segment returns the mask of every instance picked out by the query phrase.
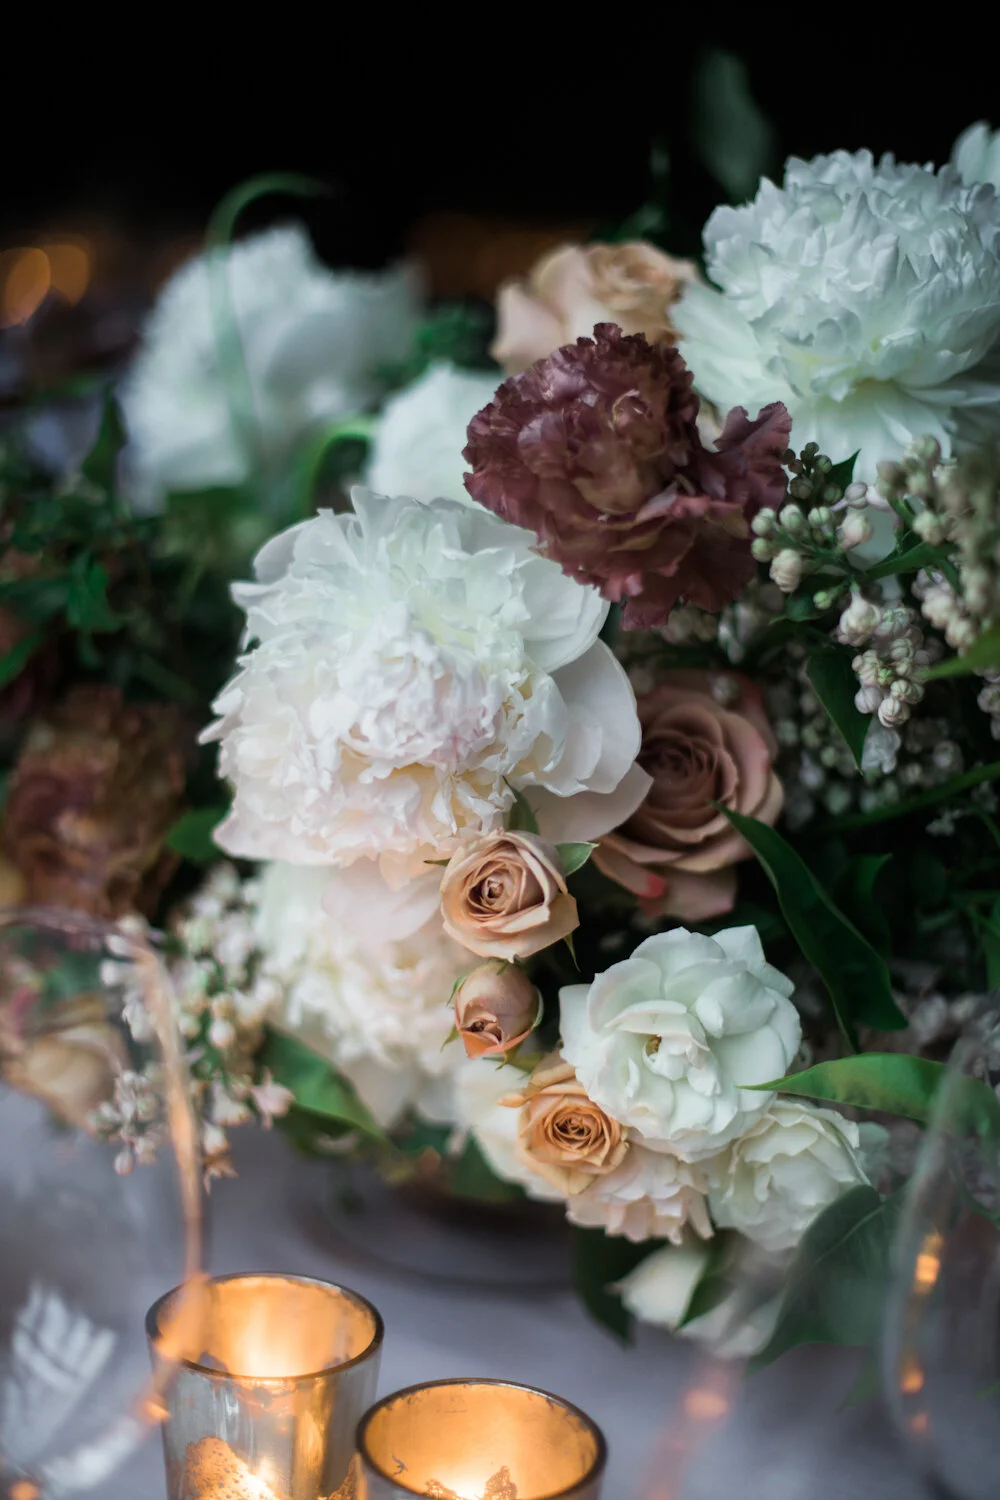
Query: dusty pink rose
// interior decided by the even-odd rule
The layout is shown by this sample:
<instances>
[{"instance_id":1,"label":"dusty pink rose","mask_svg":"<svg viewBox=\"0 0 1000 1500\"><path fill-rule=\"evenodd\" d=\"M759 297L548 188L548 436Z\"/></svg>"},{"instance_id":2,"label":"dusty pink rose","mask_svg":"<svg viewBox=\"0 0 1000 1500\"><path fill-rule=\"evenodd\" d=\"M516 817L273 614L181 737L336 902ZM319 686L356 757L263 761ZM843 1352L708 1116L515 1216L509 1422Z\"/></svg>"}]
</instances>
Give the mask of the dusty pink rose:
<instances>
[{"instance_id":1,"label":"dusty pink rose","mask_svg":"<svg viewBox=\"0 0 1000 1500\"><path fill-rule=\"evenodd\" d=\"M479 956L505 959L526 958L566 936L579 925L576 901L568 892L557 849L536 835L519 832L501 832L479 838L454 855L445 870L441 888L441 908L445 929L455 940Z\"/></svg>"},{"instance_id":2,"label":"dusty pink rose","mask_svg":"<svg viewBox=\"0 0 1000 1500\"><path fill-rule=\"evenodd\" d=\"M624 826L602 840L593 860L603 872L639 896L648 914L674 916L686 921L702 921L732 909L736 886L735 863L750 856L751 850L714 803L773 825L783 803L783 789L772 767L778 746L768 723L757 687L745 677L678 670L637 702L643 733L639 762L654 780L645 800Z\"/></svg>"},{"instance_id":3,"label":"dusty pink rose","mask_svg":"<svg viewBox=\"0 0 1000 1500\"><path fill-rule=\"evenodd\" d=\"M540 1062L519 1090L498 1100L502 1106L519 1108L517 1153L524 1162L568 1196L573 1196L591 1185L597 1177L608 1175L620 1164L630 1147L627 1130L590 1099L584 1086L577 1079L573 1067L554 1054Z\"/></svg>"},{"instance_id":4,"label":"dusty pink rose","mask_svg":"<svg viewBox=\"0 0 1000 1500\"><path fill-rule=\"evenodd\" d=\"M616 323L626 334L642 333L651 342L677 343L677 335L670 320L670 307L677 301L685 285L699 278L695 263L674 259L646 242L632 242L619 244L565 245L541 258L525 281L509 281L500 288L497 305L498 332L490 353L512 375L578 337L590 335L596 323Z\"/></svg>"},{"instance_id":5,"label":"dusty pink rose","mask_svg":"<svg viewBox=\"0 0 1000 1500\"><path fill-rule=\"evenodd\" d=\"M539 1015L540 997L524 970L503 960L490 960L471 971L458 987L454 997L456 1029L468 1057L503 1056L524 1041L531 1032Z\"/></svg>"},{"instance_id":6,"label":"dusty pink rose","mask_svg":"<svg viewBox=\"0 0 1000 1500\"><path fill-rule=\"evenodd\" d=\"M781 458L786 450L792 421L780 402L764 408L752 422L740 407L730 411L714 450L705 449L698 430L699 402L683 359L675 348L600 323L591 339L580 338L503 383L492 402L471 420L464 455L473 471L464 478L469 493L484 507L539 536L543 551L579 582L596 586L607 599L625 604L624 623L629 628L662 624L679 599L714 612L737 597L755 574L748 523L761 507L780 504L786 487Z\"/></svg>"}]
</instances>

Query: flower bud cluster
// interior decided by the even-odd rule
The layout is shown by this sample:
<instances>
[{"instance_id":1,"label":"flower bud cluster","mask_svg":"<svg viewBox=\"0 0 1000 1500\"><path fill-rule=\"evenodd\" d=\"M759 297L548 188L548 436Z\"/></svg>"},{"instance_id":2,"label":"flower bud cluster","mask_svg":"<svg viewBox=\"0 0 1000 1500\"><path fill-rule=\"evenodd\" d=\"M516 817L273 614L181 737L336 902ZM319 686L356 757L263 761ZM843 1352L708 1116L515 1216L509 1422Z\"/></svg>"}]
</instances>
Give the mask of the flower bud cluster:
<instances>
[{"instance_id":1,"label":"flower bud cluster","mask_svg":"<svg viewBox=\"0 0 1000 1500\"><path fill-rule=\"evenodd\" d=\"M916 611L904 604L874 601L855 587L837 625L837 638L844 644L863 648L852 662L860 684L854 701L860 713L875 714L884 728L897 728L909 719L914 706L923 699L925 688L919 677L920 669L930 664L933 653L925 642Z\"/></svg>"},{"instance_id":2,"label":"flower bud cluster","mask_svg":"<svg viewBox=\"0 0 1000 1500\"><path fill-rule=\"evenodd\" d=\"M873 533L871 523L860 510L867 505L867 486L850 484L845 491L831 476L833 466L829 458L818 453L817 445L808 443L798 458L789 449L784 462L793 475L788 488L790 499L781 509L762 509L750 524L755 535L751 550L756 560L770 563L770 578L785 593L793 592L805 577L826 565L836 564L839 556L869 541ZM820 600L820 607L830 607L843 587L841 580L831 577L828 597ZM839 525L835 511L844 513Z\"/></svg>"}]
</instances>

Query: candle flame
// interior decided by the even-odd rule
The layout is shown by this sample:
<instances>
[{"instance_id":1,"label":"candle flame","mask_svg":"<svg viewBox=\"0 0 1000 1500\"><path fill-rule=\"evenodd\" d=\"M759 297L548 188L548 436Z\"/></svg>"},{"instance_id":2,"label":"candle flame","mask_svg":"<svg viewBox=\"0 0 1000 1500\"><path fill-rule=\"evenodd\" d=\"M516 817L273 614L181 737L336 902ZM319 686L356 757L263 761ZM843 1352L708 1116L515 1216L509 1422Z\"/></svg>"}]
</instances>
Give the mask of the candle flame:
<instances>
[{"instance_id":1,"label":"candle flame","mask_svg":"<svg viewBox=\"0 0 1000 1500\"><path fill-rule=\"evenodd\" d=\"M222 1440L216 1437L206 1437L188 1446L185 1457L185 1493L202 1500L290 1500L287 1495L271 1487L263 1476L267 1469L262 1464L256 1473Z\"/></svg>"}]
</instances>

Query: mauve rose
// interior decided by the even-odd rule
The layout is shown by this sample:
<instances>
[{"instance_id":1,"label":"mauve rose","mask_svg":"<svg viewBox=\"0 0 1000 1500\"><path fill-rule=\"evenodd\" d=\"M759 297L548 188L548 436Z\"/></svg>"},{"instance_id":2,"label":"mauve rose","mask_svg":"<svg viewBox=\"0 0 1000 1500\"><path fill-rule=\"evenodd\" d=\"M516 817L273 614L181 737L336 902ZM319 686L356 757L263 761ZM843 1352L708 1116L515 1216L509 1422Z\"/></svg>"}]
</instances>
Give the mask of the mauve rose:
<instances>
[{"instance_id":1,"label":"mauve rose","mask_svg":"<svg viewBox=\"0 0 1000 1500\"><path fill-rule=\"evenodd\" d=\"M441 908L445 929L455 940L479 956L505 959L524 958L565 937L579 925L576 901L568 892L557 849L536 835L518 832L501 832L476 839L454 855L445 870L441 888Z\"/></svg>"},{"instance_id":2,"label":"mauve rose","mask_svg":"<svg viewBox=\"0 0 1000 1500\"><path fill-rule=\"evenodd\" d=\"M162 848L166 834L182 808L184 781L177 712L167 704L125 704L116 688L83 686L75 689L31 729L10 779L3 823L3 850L24 878L28 902L69 907L109 918L150 907L177 860Z\"/></svg>"},{"instance_id":3,"label":"mauve rose","mask_svg":"<svg viewBox=\"0 0 1000 1500\"><path fill-rule=\"evenodd\" d=\"M699 401L692 388L691 375L677 350L604 323L595 327L593 338L567 345L502 384L495 397L470 423L464 456L473 469L464 479L470 495L487 509L538 534L543 552L579 582L596 586L605 598L625 605L623 620L628 629L663 624L678 599L715 612L738 596L755 574L748 523L761 507L779 505L786 489L781 459L788 446L791 420L780 402L765 407L752 422L740 407L730 411L713 451L704 447L697 427Z\"/></svg>"},{"instance_id":4,"label":"mauve rose","mask_svg":"<svg viewBox=\"0 0 1000 1500\"><path fill-rule=\"evenodd\" d=\"M572 1067L554 1054L538 1064L521 1089L498 1100L501 1105L519 1108L518 1153L525 1163L569 1197L581 1192L598 1177L609 1174L621 1163L630 1145L626 1130L590 1099Z\"/></svg>"},{"instance_id":5,"label":"mauve rose","mask_svg":"<svg viewBox=\"0 0 1000 1500\"><path fill-rule=\"evenodd\" d=\"M613 322L627 334L642 333L651 342L678 342L668 313L687 283L700 279L694 262L677 260L642 241L617 244L565 245L541 258L524 281L509 281L500 288L497 305L498 332L490 353L510 374L520 373L535 361L580 336L589 335L596 323Z\"/></svg>"},{"instance_id":6,"label":"mauve rose","mask_svg":"<svg viewBox=\"0 0 1000 1500\"><path fill-rule=\"evenodd\" d=\"M736 885L734 864L752 852L715 804L773 825L783 804L783 790L772 766L778 749L756 685L740 675L676 670L637 702L644 736L638 762L653 777L652 786L636 813L618 830L602 840L593 860L603 872L641 897L644 908L651 915L670 915L685 921L702 921L729 911L734 904Z\"/></svg>"},{"instance_id":7,"label":"mauve rose","mask_svg":"<svg viewBox=\"0 0 1000 1500\"><path fill-rule=\"evenodd\" d=\"M524 970L503 960L491 960L472 970L459 985L454 998L456 1028L468 1057L503 1056L526 1039L531 1032L538 1017L540 997Z\"/></svg>"}]
</instances>

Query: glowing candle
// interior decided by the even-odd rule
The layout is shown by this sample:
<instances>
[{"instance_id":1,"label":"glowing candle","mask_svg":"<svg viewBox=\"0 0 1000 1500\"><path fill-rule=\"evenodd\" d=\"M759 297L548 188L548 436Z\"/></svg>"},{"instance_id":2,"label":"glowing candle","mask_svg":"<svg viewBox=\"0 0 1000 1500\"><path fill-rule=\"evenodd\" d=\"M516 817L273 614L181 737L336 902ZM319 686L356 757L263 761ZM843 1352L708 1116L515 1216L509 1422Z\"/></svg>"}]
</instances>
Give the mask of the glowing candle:
<instances>
[{"instance_id":1,"label":"glowing candle","mask_svg":"<svg viewBox=\"0 0 1000 1500\"><path fill-rule=\"evenodd\" d=\"M352 1497L355 1491L354 1436L358 1418L375 1393L383 1329L378 1312L353 1292L312 1279L275 1276L234 1276L209 1282L203 1351L197 1359L185 1359L168 1394L163 1433L170 1500L323 1500ZM171 1330L171 1293L152 1308L146 1324L154 1351Z\"/></svg>"},{"instance_id":2,"label":"glowing candle","mask_svg":"<svg viewBox=\"0 0 1000 1500\"><path fill-rule=\"evenodd\" d=\"M601 1432L583 1412L559 1398L527 1387L489 1380L450 1380L412 1387L383 1399L366 1414L357 1433L367 1500L406 1500L417 1495L429 1500L582 1500L598 1500L606 1450Z\"/></svg>"}]
</instances>

